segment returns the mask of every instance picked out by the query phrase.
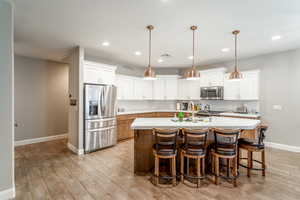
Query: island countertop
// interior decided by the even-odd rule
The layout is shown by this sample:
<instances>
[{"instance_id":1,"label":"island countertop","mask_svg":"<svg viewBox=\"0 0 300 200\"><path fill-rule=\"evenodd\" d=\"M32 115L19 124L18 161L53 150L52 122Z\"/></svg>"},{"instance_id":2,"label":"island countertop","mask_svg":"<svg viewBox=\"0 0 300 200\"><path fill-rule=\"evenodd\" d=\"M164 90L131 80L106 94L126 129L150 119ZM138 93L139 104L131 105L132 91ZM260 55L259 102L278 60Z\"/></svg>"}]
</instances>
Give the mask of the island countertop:
<instances>
[{"instance_id":1,"label":"island countertop","mask_svg":"<svg viewBox=\"0 0 300 200\"><path fill-rule=\"evenodd\" d=\"M194 129L201 128L213 128L234 129L251 130L256 128L261 122L260 120L246 119L237 118L217 117L210 117L210 121L209 118L200 118L204 121L199 121L195 123L190 121L176 122L172 121L172 118L136 118L133 123L132 122L131 128L135 130L147 130L155 128L194 128Z\"/></svg>"}]
</instances>

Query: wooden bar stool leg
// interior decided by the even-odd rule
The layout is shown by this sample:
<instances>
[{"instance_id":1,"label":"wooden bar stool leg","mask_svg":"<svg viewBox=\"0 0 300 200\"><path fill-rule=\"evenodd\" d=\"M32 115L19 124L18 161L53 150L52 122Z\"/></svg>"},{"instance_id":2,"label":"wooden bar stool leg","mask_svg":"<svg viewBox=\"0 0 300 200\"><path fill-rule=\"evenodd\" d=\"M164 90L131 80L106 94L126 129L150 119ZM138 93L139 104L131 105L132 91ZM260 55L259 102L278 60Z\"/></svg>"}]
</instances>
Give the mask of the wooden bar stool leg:
<instances>
[{"instance_id":1,"label":"wooden bar stool leg","mask_svg":"<svg viewBox=\"0 0 300 200\"><path fill-rule=\"evenodd\" d=\"M156 155L155 157L155 185L158 185L159 181L159 159Z\"/></svg>"},{"instance_id":2,"label":"wooden bar stool leg","mask_svg":"<svg viewBox=\"0 0 300 200\"><path fill-rule=\"evenodd\" d=\"M264 149L261 153L262 161L262 176L265 176L265 167L266 169L265 160L265 151Z\"/></svg>"},{"instance_id":3,"label":"wooden bar stool leg","mask_svg":"<svg viewBox=\"0 0 300 200\"><path fill-rule=\"evenodd\" d=\"M251 154L250 161L250 167L252 170L253 166L253 153L254 152L250 151L251 152L250 156Z\"/></svg>"},{"instance_id":4,"label":"wooden bar stool leg","mask_svg":"<svg viewBox=\"0 0 300 200\"><path fill-rule=\"evenodd\" d=\"M187 176L189 176L189 157L187 157Z\"/></svg>"},{"instance_id":5,"label":"wooden bar stool leg","mask_svg":"<svg viewBox=\"0 0 300 200\"><path fill-rule=\"evenodd\" d=\"M229 177L230 173L229 174L230 168L230 159L229 158L225 159L227 160L227 177Z\"/></svg>"},{"instance_id":6,"label":"wooden bar stool leg","mask_svg":"<svg viewBox=\"0 0 300 200\"><path fill-rule=\"evenodd\" d=\"M173 181L172 179L173 183L173 186L177 185L176 184L176 157L173 157L172 160L172 173Z\"/></svg>"},{"instance_id":7,"label":"wooden bar stool leg","mask_svg":"<svg viewBox=\"0 0 300 200\"><path fill-rule=\"evenodd\" d=\"M211 155L211 161L212 169L212 173L215 174L215 160L214 155Z\"/></svg>"},{"instance_id":8,"label":"wooden bar stool leg","mask_svg":"<svg viewBox=\"0 0 300 200\"><path fill-rule=\"evenodd\" d=\"M173 172L173 159L171 159L173 158L169 159L170 171L171 175Z\"/></svg>"},{"instance_id":9,"label":"wooden bar stool leg","mask_svg":"<svg viewBox=\"0 0 300 200\"><path fill-rule=\"evenodd\" d=\"M248 166L247 171L247 176L250 177L250 173L251 163L251 151L248 150L247 153L248 154L247 157L248 157L247 160L248 164L247 162L247 168Z\"/></svg>"},{"instance_id":10,"label":"wooden bar stool leg","mask_svg":"<svg viewBox=\"0 0 300 200\"><path fill-rule=\"evenodd\" d=\"M237 163L238 165L238 159L240 159L236 156L237 157L233 158L233 177L234 175L233 183L234 187L237 187L237 177L238 173L236 172L238 172L238 168Z\"/></svg>"},{"instance_id":11,"label":"wooden bar stool leg","mask_svg":"<svg viewBox=\"0 0 300 200\"><path fill-rule=\"evenodd\" d=\"M215 172L216 170L215 177L215 184L218 185L219 183L219 158L217 155L215 158Z\"/></svg>"},{"instance_id":12,"label":"wooden bar stool leg","mask_svg":"<svg viewBox=\"0 0 300 200\"><path fill-rule=\"evenodd\" d=\"M201 165L202 169L202 176L205 176L205 158L202 158L202 167Z\"/></svg>"},{"instance_id":13,"label":"wooden bar stool leg","mask_svg":"<svg viewBox=\"0 0 300 200\"><path fill-rule=\"evenodd\" d=\"M241 149L239 148L237 148L237 167L239 170L240 159Z\"/></svg>"},{"instance_id":14,"label":"wooden bar stool leg","mask_svg":"<svg viewBox=\"0 0 300 200\"><path fill-rule=\"evenodd\" d=\"M180 168L181 176L181 181L184 182L184 155L185 154L181 153L181 164L180 162L181 166Z\"/></svg>"},{"instance_id":15,"label":"wooden bar stool leg","mask_svg":"<svg viewBox=\"0 0 300 200\"><path fill-rule=\"evenodd\" d=\"M197 165L197 176L200 177L201 175L200 161L200 158L198 158L196 159ZM201 186L200 185L200 179L197 179L197 187Z\"/></svg>"}]
</instances>

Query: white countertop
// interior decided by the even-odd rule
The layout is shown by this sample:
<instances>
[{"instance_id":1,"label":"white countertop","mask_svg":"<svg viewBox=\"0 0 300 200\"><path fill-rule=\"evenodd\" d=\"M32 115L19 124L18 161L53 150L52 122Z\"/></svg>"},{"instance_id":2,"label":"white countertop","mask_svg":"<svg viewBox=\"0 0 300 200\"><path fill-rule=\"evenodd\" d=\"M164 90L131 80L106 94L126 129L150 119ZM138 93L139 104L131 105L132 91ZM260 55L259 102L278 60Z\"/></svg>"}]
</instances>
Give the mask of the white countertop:
<instances>
[{"instance_id":1,"label":"white countertop","mask_svg":"<svg viewBox=\"0 0 300 200\"><path fill-rule=\"evenodd\" d=\"M130 111L118 112L117 115L121 115L134 114L146 113L159 112L190 112L192 111L182 110L136 110L134 111Z\"/></svg>"},{"instance_id":2,"label":"white countertop","mask_svg":"<svg viewBox=\"0 0 300 200\"><path fill-rule=\"evenodd\" d=\"M204 121L200 121L196 123L183 121L184 122L175 122L171 120L173 118L136 118L132 124L131 127L133 129L139 130L137 129L143 130L155 128L209 128L213 128L234 129L244 129L249 130L254 129L260 124L260 120L248 119L235 118L219 117L211 117L211 121L207 120L210 118L201 118L206 120Z\"/></svg>"},{"instance_id":3,"label":"white countertop","mask_svg":"<svg viewBox=\"0 0 300 200\"><path fill-rule=\"evenodd\" d=\"M258 118L262 115L258 114L252 114L248 113L250 114L246 113L248 114L236 113L229 112L226 112L218 114L224 116L240 117L247 117L254 118Z\"/></svg>"},{"instance_id":4,"label":"white countertop","mask_svg":"<svg viewBox=\"0 0 300 200\"><path fill-rule=\"evenodd\" d=\"M138 110L132 111L118 112L117 115L121 115L134 114L148 113L155 112L182 112L189 113L192 111L182 110L170 110L166 109L168 110ZM226 116L231 117L229 116L236 117L245 117L254 118L258 118L262 115L258 114L245 114L229 112L224 112L216 115Z\"/></svg>"}]
</instances>

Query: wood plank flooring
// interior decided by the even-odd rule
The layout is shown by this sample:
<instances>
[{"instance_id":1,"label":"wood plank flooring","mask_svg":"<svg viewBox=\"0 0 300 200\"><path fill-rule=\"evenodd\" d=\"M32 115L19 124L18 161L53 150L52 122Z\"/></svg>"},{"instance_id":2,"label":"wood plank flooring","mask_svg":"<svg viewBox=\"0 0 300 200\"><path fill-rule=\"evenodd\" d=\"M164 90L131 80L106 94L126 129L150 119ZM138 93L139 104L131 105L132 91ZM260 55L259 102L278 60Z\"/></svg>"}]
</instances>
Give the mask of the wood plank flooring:
<instances>
[{"instance_id":1,"label":"wood plank flooring","mask_svg":"<svg viewBox=\"0 0 300 200\"><path fill-rule=\"evenodd\" d=\"M132 200L154 199L158 200L177 199L191 200L198 199L206 200L210 199L231 200L239 199L248 200L254 200L258 199L265 200L285 200L300 199L300 154L272 149L267 149L266 155L268 167L265 179L257 172L253 172L252 178L247 178L246 174L246 170L240 168L240 176L238 180L238 187L234 188L231 184L221 180L221 184L217 186L213 184L210 180L205 181L200 188L193 188L184 184L169 188L156 187L150 183L148 176L135 176L133 173L133 140L120 143L117 146L83 156L78 156L71 153L66 146L66 139L48 142L35 144L18 147L15 150L15 169L16 199L32 200L49 199L60 199L91 200L95 199L104 200L119 200L134 199Z\"/></svg>"}]
</instances>

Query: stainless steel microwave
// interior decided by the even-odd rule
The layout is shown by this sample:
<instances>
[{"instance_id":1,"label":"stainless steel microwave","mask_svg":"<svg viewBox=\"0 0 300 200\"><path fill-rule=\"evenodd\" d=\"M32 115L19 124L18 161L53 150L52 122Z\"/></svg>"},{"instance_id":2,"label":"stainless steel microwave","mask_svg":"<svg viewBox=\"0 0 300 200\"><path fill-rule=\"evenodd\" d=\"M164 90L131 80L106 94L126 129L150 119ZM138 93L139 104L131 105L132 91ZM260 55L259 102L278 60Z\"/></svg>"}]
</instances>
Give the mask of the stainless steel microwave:
<instances>
[{"instance_id":1,"label":"stainless steel microwave","mask_svg":"<svg viewBox=\"0 0 300 200\"><path fill-rule=\"evenodd\" d=\"M212 87L201 87L200 90L200 97L201 99L214 100L223 100L224 96L224 87L220 86L216 86Z\"/></svg>"}]
</instances>

